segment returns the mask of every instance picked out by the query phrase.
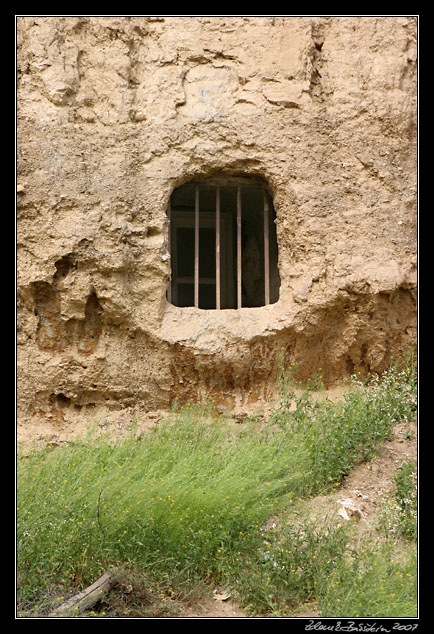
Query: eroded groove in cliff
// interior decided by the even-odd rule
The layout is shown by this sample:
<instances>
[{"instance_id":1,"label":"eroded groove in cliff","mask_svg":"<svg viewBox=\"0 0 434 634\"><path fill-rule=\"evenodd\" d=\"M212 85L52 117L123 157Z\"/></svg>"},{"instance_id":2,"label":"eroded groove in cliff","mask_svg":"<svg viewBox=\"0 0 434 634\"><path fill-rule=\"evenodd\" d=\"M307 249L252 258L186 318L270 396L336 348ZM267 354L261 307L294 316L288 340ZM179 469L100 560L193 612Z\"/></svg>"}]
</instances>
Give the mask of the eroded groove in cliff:
<instances>
[{"instance_id":1,"label":"eroded groove in cliff","mask_svg":"<svg viewBox=\"0 0 434 634\"><path fill-rule=\"evenodd\" d=\"M102 308L94 291L87 297L84 320L70 319L66 321L62 319L60 303L60 291L56 289L55 283L52 285L45 282L36 282L31 285L34 301L34 312L39 318L35 336L38 346L43 350L62 351L74 345L80 353L87 354L94 352L103 328L102 317Z\"/></svg>"}]
</instances>

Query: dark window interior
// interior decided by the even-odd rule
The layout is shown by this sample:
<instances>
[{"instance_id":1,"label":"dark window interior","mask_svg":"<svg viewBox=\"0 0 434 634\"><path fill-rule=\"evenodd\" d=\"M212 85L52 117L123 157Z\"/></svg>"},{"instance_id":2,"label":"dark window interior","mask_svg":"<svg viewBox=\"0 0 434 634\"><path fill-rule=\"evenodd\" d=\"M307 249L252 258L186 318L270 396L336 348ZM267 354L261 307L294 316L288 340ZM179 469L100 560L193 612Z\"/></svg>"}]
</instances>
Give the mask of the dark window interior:
<instances>
[{"instance_id":1,"label":"dark window interior","mask_svg":"<svg viewBox=\"0 0 434 634\"><path fill-rule=\"evenodd\" d=\"M194 279L195 271L195 220L196 196L198 191L199 224L198 237L198 308L215 309L217 304L216 297L217 276L216 271L216 226L217 188L220 199L220 308L240 308L237 294L238 280L241 279L241 307L257 307L266 305L266 274L265 258L268 258L268 277L269 303L275 303L279 297L280 279L278 269L278 251L274 210L271 196L263 185L245 178L234 178L217 181L190 182L175 189L171 197L169 210L170 220L171 280L168 298L172 304L183 307L195 305ZM238 247L237 215L239 207L241 212L241 230L239 235L241 247L241 272L238 262ZM268 247L264 240L264 221L268 217ZM269 211L264 211L264 196ZM236 200L239 194L240 207Z\"/></svg>"}]
</instances>

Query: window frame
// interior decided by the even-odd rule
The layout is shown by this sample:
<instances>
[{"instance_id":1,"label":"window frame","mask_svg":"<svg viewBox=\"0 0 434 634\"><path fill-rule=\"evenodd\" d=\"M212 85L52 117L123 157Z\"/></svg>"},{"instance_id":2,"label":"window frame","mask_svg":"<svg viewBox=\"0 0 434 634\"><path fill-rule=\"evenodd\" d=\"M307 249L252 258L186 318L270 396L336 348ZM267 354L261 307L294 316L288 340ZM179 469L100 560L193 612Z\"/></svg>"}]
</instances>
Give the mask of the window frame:
<instances>
[{"instance_id":1,"label":"window frame","mask_svg":"<svg viewBox=\"0 0 434 634\"><path fill-rule=\"evenodd\" d=\"M221 304L227 305L232 303L227 299L235 294L235 309L242 309L242 205L241 188L257 187L261 190L263 198L263 237L264 259L263 265L264 287L264 303L257 306L262 307L270 304L270 236L269 232L271 196L265 184L253 178L245 177L229 177L222 179L211 178L198 181L188 181L179 187L189 184L194 186L194 210L188 211L172 208L172 193L169 200L167 211L169 222L169 251L171 258L171 276L167 292L167 299L172 305L178 306L178 284L183 283L177 273L177 262L176 229L183 226L194 227L194 301L193 306L199 309L199 289L201 283L216 283L216 310L221 309ZM215 228L216 240L215 254L216 260L216 277L211 281L199 276L199 226ZM229 214L220 211L220 191L222 187L236 187L236 225L235 236L230 232L230 249L226 246L227 235L230 227ZM215 211L200 211L200 187L215 188L216 198ZM233 244L232 240L236 240L236 259L231 256ZM236 280L235 278L236 290L233 284L233 271L236 265ZM187 278L187 283L191 283L191 278ZM178 215L182 222L176 219ZM226 238L221 239L222 233Z\"/></svg>"}]
</instances>

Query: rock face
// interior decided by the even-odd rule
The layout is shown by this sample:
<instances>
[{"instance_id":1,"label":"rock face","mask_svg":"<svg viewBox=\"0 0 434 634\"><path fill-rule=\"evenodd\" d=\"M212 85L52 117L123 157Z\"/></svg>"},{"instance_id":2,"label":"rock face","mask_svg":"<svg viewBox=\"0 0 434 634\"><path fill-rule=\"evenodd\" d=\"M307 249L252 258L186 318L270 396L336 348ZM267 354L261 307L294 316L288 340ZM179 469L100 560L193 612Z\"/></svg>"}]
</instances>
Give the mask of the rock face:
<instances>
[{"instance_id":1,"label":"rock face","mask_svg":"<svg viewBox=\"0 0 434 634\"><path fill-rule=\"evenodd\" d=\"M59 423L93 411L117 411L130 407L143 411L168 408L173 400L211 398L226 407L243 406L265 398L274 387L280 364L297 366L297 378L306 380L320 370L327 385L355 372L384 370L392 355L403 351L416 337L416 249L417 207L416 184L417 17L110 17L17 17L17 139L18 155L17 220L18 418L24 425L48 418ZM165 298L170 274L167 207L173 189L190 180L218 175L253 177L265 180L273 197L279 254L280 294L278 302L265 307L215 311L173 307Z\"/></svg>"}]
</instances>

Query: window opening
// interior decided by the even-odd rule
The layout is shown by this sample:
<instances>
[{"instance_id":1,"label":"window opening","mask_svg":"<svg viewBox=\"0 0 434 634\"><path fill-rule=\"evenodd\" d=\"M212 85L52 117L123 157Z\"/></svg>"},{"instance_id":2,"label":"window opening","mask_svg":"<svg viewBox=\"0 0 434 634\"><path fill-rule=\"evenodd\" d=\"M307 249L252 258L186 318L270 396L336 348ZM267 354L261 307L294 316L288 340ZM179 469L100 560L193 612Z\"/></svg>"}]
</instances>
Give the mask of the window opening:
<instances>
[{"instance_id":1,"label":"window opening","mask_svg":"<svg viewBox=\"0 0 434 634\"><path fill-rule=\"evenodd\" d=\"M254 180L243 178L232 178L223 180L192 181L175 189L170 199L167 212L169 219L169 248L171 256L171 279L167 294L168 302L180 307L193 306L204 309L223 309L264 306L276 302L279 296L280 280L277 265L278 258L274 208L271 197L266 188Z\"/></svg>"}]
</instances>

